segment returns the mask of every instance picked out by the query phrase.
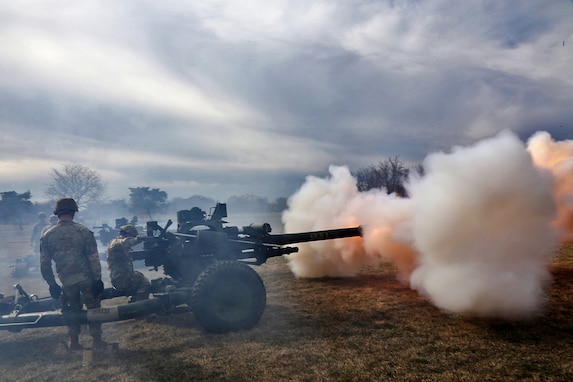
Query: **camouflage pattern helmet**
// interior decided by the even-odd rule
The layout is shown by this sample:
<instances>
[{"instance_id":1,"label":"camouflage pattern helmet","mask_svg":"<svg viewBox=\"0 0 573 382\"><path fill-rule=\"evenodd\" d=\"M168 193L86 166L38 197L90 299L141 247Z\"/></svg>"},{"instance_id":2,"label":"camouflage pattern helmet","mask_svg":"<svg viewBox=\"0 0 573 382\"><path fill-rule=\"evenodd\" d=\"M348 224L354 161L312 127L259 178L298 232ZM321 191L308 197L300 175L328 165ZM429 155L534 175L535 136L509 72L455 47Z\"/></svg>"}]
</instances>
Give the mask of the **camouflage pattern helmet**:
<instances>
[{"instance_id":1,"label":"camouflage pattern helmet","mask_svg":"<svg viewBox=\"0 0 573 382\"><path fill-rule=\"evenodd\" d=\"M128 224L129 225L125 225L120 228L120 234L124 234L131 237L136 237L138 236L138 232L136 228L132 225Z\"/></svg>"},{"instance_id":2,"label":"camouflage pattern helmet","mask_svg":"<svg viewBox=\"0 0 573 382\"><path fill-rule=\"evenodd\" d=\"M77 204L74 199L70 198L62 198L57 201L55 206L54 209L54 215L58 215L58 216L65 213L76 212L78 211L78 207Z\"/></svg>"},{"instance_id":3,"label":"camouflage pattern helmet","mask_svg":"<svg viewBox=\"0 0 573 382\"><path fill-rule=\"evenodd\" d=\"M39 212L41 213L38 213L37 217L39 218L37 219L44 219L48 216L43 212Z\"/></svg>"}]
</instances>

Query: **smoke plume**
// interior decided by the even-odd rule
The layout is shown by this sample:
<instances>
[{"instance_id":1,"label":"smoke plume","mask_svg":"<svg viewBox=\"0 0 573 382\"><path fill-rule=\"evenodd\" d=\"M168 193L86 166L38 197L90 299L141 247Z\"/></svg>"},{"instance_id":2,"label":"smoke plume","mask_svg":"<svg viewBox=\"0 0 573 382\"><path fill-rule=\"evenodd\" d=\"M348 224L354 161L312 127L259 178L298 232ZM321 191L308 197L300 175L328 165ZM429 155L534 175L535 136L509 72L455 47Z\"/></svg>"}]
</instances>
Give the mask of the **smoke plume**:
<instances>
[{"instance_id":1,"label":"smoke plume","mask_svg":"<svg viewBox=\"0 0 573 382\"><path fill-rule=\"evenodd\" d=\"M331 166L330 177L325 179L309 176L298 192L289 198L289 209L282 215L286 232L300 232L363 225L363 237L306 243L300 246L300 252L288 256L289 265L297 277L353 277L365 267L377 267L383 262L391 262L398 270L398 278L443 310L487 317L522 318L538 312L543 305L545 288L550 278L548 266L560 241L571 239L573 200L573 141L554 142L547 133L538 133L530 139L527 147L512 133L506 131L468 147L454 147L450 153L433 153L424 160L426 175L407 184L409 198L401 198L384 190L358 191L355 180L346 167Z\"/></svg>"}]
</instances>

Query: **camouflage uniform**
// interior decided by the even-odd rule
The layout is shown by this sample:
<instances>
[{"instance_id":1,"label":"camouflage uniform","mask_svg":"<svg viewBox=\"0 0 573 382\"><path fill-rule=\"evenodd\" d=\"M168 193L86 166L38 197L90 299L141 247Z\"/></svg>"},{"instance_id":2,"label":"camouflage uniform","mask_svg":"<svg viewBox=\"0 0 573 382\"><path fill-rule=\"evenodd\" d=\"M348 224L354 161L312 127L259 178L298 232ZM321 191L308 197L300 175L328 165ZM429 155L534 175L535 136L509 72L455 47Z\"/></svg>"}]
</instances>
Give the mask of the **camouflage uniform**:
<instances>
[{"instance_id":1,"label":"camouflage uniform","mask_svg":"<svg viewBox=\"0 0 573 382\"><path fill-rule=\"evenodd\" d=\"M107 256L107 261L112 285L119 291L132 295L131 301L144 300L148 298L150 289L150 281L140 272L134 271L132 258L130 253L132 246L136 245L142 241L139 237L127 237L120 235L112 240L108 245Z\"/></svg>"},{"instance_id":2,"label":"camouflage uniform","mask_svg":"<svg viewBox=\"0 0 573 382\"><path fill-rule=\"evenodd\" d=\"M101 279L101 266L98 254L96 241L93 232L81 224L71 221L60 221L44 233L41 239L41 249L40 264L42 276L50 286L56 283L52 267L52 261L55 262L57 275L62 284L64 297L63 306L71 311L82 311L82 299L88 309L100 308L100 298L92 293L92 282ZM89 324L90 334L95 337L101 337L101 323L93 322ZM78 336L82 326L73 324L68 326L68 332L70 336Z\"/></svg>"}]
</instances>

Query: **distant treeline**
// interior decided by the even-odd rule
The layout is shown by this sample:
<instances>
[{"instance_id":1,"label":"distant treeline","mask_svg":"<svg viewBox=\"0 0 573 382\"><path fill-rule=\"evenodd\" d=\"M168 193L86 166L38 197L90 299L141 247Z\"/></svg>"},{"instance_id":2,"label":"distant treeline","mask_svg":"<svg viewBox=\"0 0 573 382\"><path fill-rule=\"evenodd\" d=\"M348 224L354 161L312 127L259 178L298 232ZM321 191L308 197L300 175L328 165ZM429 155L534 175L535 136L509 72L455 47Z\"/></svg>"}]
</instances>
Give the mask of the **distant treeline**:
<instances>
[{"instance_id":1,"label":"distant treeline","mask_svg":"<svg viewBox=\"0 0 573 382\"><path fill-rule=\"evenodd\" d=\"M91 221L103 221L111 225L118 218L126 217L130 219L134 216L138 216L139 221L148 221L149 215L153 216L158 214L176 216L177 211L198 207L209 214L211 209L219 202L227 203L228 213L261 212L281 212L286 209L287 198L282 197L271 201L265 197L249 194L237 196L232 196L226 200L218 200L200 195L195 195L188 198L176 197L155 205L145 206L134 204L134 200L112 200L95 202L84 208L78 214L78 219ZM29 192L19 194L14 191L1 192L0 209L0 224L20 225L19 226L37 223L37 215L42 211L48 216L52 213L54 202L34 203L30 201L31 196ZM148 190L152 193L156 190Z\"/></svg>"},{"instance_id":2,"label":"distant treeline","mask_svg":"<svg viewBox=\"0 0 573 382\"><path fill-rule=\"evenodd\" d=\"M54 201L63 195L74 198L80 207L77 218L92 222L102 222L124 217L137 217L139 221L154 220L157 215L175 217L178 211L198 207L208 215L213 207L219 202L226 202L228 214L250 212L283 212L287 207L287 198L281 197L274 200L251 194L232 196L225 201L218 200L200 195L194 195L187 198L176 197L170 200L166 192L157 188L143 187L130 188L129 199L105 200L105 184L98 173L82 165L63 165L61 169L53 169L45 194L54 200L42 203L32 203L30 191L19 193L15 191L0 192L0 224L26 225L36 223L38 213L43 212L48 215L52 213ZM406 195L404 185L412 174L419 177L424 176L424 167L419 164L411 168L407 167L397 156L388 158L373 165L353 171L358 191L367 191L371 189L379 189L389 193L397 192Z\"/></svg>"}]
</instances>

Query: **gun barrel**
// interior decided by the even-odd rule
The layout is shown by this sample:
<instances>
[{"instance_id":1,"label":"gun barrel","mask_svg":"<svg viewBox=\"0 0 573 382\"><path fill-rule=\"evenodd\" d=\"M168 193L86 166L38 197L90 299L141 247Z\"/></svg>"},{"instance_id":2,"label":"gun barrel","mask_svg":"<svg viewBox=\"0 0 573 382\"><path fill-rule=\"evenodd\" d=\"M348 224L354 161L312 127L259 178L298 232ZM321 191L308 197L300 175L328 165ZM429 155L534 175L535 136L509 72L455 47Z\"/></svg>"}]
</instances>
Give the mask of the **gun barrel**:
<instances>
[{"instance_id":1,"label":"gun barrel","mask_svg":"<svg viewBox=\"0 0 573 382\"><path fill-rule=\"evenodd\" d=\"M362 226L347 228L326 230L307 232L286 234L268 235L262 238L263 243L267 244L282 245L314 241L328 240L351 237L362 236Z\"/></svg>"}]
</instances>

